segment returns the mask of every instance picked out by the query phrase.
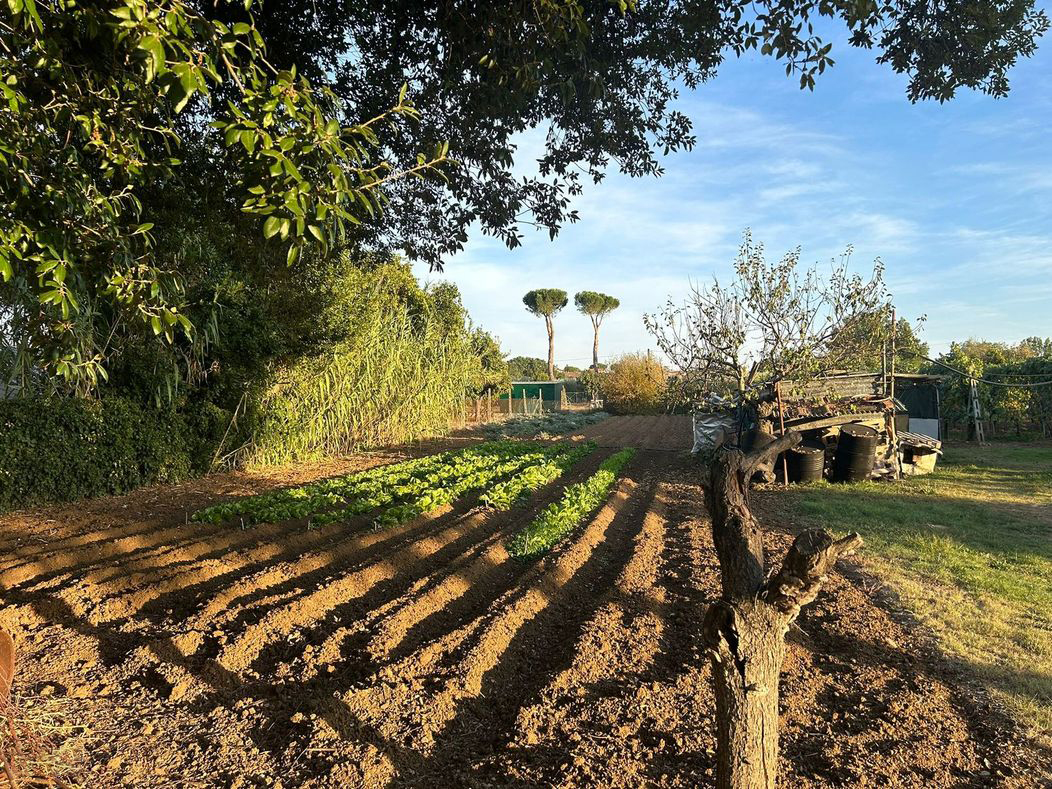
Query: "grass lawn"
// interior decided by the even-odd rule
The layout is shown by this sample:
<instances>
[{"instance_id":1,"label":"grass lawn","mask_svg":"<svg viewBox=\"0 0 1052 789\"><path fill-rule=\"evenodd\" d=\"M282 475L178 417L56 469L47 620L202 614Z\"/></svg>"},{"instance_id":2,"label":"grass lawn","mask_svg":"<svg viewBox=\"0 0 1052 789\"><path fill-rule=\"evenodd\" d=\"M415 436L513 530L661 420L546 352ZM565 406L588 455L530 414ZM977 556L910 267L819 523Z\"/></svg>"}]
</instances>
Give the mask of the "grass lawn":
<instances>
[{"instance_id":1,"label":"grass lawn","mask_svg":"<svg viewBox=\"0 0 1052 789\"><path fill-rule=\"evenodd\" d=\"M822 483L790 491L790 507L805 523L830 527L839 532L857 530L866 541L860 557L869 570L885 579L898 592L905 607L935 632L945 651L971 669L1042 742L1052 742L1052 445L1000 445L985 447L950 445L934 474L895 483L863 483L847 486Z\"/></svg>"}]
</instances>

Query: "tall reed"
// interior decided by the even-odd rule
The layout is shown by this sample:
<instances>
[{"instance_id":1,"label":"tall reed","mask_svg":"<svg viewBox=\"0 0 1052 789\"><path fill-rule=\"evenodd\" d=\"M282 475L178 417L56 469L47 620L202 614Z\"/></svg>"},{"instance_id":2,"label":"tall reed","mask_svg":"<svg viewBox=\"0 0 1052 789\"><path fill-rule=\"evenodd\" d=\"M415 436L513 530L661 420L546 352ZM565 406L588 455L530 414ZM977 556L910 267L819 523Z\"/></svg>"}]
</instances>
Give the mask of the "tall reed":
<instances>
[{"instance_id":1,"label":"tall reed","mask_svg":"<svg viewBox=\"0 0 1052 789\"><path fill-rule=\"evenodd\" d=\"M477 373L480 361L472 352L464 333L429 307L422 313L397 304L361 320L359 329L352 337L333 346L323 357L302 358L276 371L272 384L263 393L257 411L257 423L244 457L246 465L269 465L319 458L376 446L400 444L443 431L460 416L466 388Z\"/></svg>"}]
</instances>

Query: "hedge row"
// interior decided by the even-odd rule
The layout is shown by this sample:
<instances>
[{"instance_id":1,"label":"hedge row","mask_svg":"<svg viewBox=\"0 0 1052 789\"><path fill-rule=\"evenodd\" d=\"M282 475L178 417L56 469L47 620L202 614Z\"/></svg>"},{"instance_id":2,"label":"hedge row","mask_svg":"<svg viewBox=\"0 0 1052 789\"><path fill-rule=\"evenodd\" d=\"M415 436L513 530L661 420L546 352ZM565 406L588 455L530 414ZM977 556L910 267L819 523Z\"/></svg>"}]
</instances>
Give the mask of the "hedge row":
<instances>
[{"instance_id":1,"label":"hedge row","mask_svg":"<svg viewBox=\"0 0 1052 789\"><path fill-rule=\"evenodd\" d=\"M155 409L118 396L97 400L77 398L19 399L0 401L0 511L60 501L127 492L142 485L179 480L207 472L230 415L209 403L195 405L191 414Z\"/></svg>"}]
</instances>

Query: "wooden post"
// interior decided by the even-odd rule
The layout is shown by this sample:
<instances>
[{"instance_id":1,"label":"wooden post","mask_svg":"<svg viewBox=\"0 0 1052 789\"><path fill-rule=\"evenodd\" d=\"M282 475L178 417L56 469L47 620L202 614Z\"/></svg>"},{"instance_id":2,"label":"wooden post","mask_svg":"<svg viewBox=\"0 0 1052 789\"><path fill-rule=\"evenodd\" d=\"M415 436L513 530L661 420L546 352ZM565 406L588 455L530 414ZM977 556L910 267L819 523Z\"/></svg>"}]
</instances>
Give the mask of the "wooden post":
<instances>
[{"instance_id":1,"label":"wooden post","mask_svg":"<svg viewBox=\"0 0 1052 789\"><path fill-rule=\"evenodd\" d=\"M882 343L881 375L882 389L881 393L885 399L888 395L888 370L887 347L887 342L885 339Z\"/></svg>"},{"instance_id":2,"label":"wooden post","mask_svg":"<svg viewBox=\"0 0 1052 789\"><path fill-rule=\"evenodd\" d=\"M780 389L780 381L775 381L775 391L777 400L779 420L780 437L785 437L784 412ZM783 454L782 458L783 476L783 482L788 487L787 457Z\"/></svg>"},{"instance_id":3,"label":"wooden post","mask_svg":"<svg viewBox=\"0 0 1052 789\"><path fill-rule=\"evenodd\" d=\"M893 307L891 318L892 322L891 333L890 375L890 381L889 396L893 399L895 396L895 383L896 351L896 337L897 333L896 316L896 311Z\"/></svg>"}]
</instances>

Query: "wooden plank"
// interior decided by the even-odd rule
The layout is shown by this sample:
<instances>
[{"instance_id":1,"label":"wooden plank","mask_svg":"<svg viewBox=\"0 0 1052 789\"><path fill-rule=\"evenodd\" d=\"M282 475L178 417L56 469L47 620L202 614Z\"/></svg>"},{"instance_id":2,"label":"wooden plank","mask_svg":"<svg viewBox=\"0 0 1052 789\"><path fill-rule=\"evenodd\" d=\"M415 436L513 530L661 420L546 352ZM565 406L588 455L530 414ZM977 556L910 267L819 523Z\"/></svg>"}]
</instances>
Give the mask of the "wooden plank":
<instances>
[{"instance_id":1,"label":"wooden plank","mask_svg":"<svg viewBox=\"0 0 1052 789\"><path fill-rule=\"evenodd\" d=\"M822 418L802 417L785 421L786 428L794 427L805 430L844 425L849 423L870 422L875 421L883 424L884 414L880 412L865 412L867 413L844 414Z\"/></svg>"}]
</instances>

